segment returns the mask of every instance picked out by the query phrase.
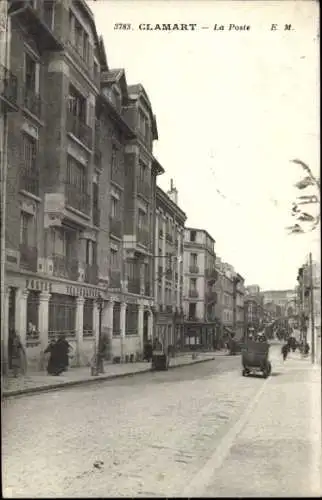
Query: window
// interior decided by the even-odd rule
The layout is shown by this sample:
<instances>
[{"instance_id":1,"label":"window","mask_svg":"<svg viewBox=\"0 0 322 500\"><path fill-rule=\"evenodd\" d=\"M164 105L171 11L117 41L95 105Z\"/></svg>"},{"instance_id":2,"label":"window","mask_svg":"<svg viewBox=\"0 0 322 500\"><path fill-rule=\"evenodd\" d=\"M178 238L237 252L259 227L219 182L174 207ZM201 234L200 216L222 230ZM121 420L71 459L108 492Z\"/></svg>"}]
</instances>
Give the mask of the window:
<instances>
[{"instance_id":1,"label":"window","mask_svg":"<svg viewBox=\"0 0 322 500\"><path fill-rule=\"evenodd\" d=\"M189 318L195 318L196 316L196 303L190 303L189 306Z\"/></svg>"},{"instance_id":2,"label":"window","mask_svg":"<svg viewBox=\"0 0 322 500\"><path fill-rule=\"evenodd\" d=\"M138 177L141 182L145 182L147 180L147 176L148 170L147 166L140 160L139 163L139 173Z\"/></svg>"},{"instance_id":3,"label":"window","mask_svg":"<svg viewBox=\"0 0 322 500\"><path fill-rule=\"evenodd\" d=\"M68 229L64 227L57 229L53 229L51 233L52 239L53 254L64 256L69 260L75 259L74 245L76 237L76 232L72 230Z\"/></svg>"},{"instance_id":4,"label":"window","mask_svg":"<svg viewBox=\"0 0 322 500\"><path fill-rule=\"evenodd\" d=\"M118 251L115 249L111 249L110 252L110 265L111 269L117 269L119 267L118 264Z\"/></svg>"},{"instance_id":5,"label":"window","mask_svg":"<svg viewBox=\"0 0 322 500\"><path fill-rule=\"evenodd\" d=\"M196 240L196 231L190 231L190 240L191 242L195 242Z\"/></svg>"},{"instance_id":6,"label":"window","mask_svg":"<svg viewBox=\"0 0 322 500\"><path fill-rule=\"evenodd\" d=\"M196 278L190 278L190 290L196 291L194 290L196 290L196 286L197 282Z\"/></svg>"},{"instance_id":7,"label":"window","mask_svg":"<svg viewBox=\"0 0 322 500\"><path fill-rule=\"evenodd\" d=\"M135 260L128 260L126 263L126 273L129 280L132 280L139 279L140 275L139 270L139 266L137 261Z\"/></svg>"},{"instance_id":8,"label":"window","mask_svg":"<svg viewBox=\"0 0 322 500\"><path fill-rule=\"evenodd\" d=\"M95 61L94 60L93 70L94 80L98 80L99 76L99 66L97 62Z\"/></svg>"},{"instance_id":9,"label":"window","mask_svg":"<svg viewBox=\"0 0 322 500\"><path fill-rule=\"evenodd\" d=\"M52 30L54 29L55 7L55 4L53 0L46 0L44 3L44 20L48 27Z\"/></svg>"},{"instance_id":10,"label":"window","mask_svg":"<svg viewBox=\"0 0 322 500\"><path fill-rule=\"evenodd\" d=\"M68 155L67 160L67 184L76 188L79 192L85 193L87 189L87 180L86 171L85 167L72 156Z\"/></svg>"},{"instance_id":11,"label":"window","mask_svg":"<svg viewBox=\"0 0 322 500\"><path fill-rule=\"evenodd\" d=\"M112 196L111 201L111 214L112 218L117 218L119 214L119 200L115 197Z\"/></svg>"},{"instance_id":12,"label":"window","mask_svg":"<svg viewBox=\"0 0 322 500\"><path fill-rule=\"evenodd\" d=\"M197 266L198 256L197 254L193 253L191 253L190 256L190 266Z\"/></svg>"},{"instance_id":13,"label":"window","mask_svg":"<svg viewBox=\"0 0 322 500\"><path fill-rule=\"evenodd\" d=\"M68 107L69 111L74 117L79 119L81 122L86 123L86 111L87 103L86 98L71 85L69 86Z\"/></svg>"},{"instance_id":14,"label":"window","mask_svg":"<svg viewBox=\"0 0 322 500\"><path fill-rule=\"evenodd\" d=\"M146 213L141 209L139 209L138 212L138 226L140 229L144 229L146 225Z\"/></svg>"},{"instance_id":15,"label":"window","mask_svg":"<svg viewBox=\"0 0 322 500\"><path fill-rule=\"evenodd\" d=\"M93 194L93 206L94 208L98 208L99 203L99 190L97 182L93 182L92 186Z\"/></svg>"},{"instance_id":16,"label":"window","mask_svg":"<svg viewBox=\"0 0 322 500\"><path fill-rule=\"evenodd\" d=\"M34 220L34 216L28 213L22 211L21 213L20 220L20 241L22 245L27 246L34 246L35 242L35 235L34 233L35 229Z\"/></svg>"},{"instance_id":17,"label":"window","mask_svg":"<svg viewBox=\"0 0 322 500\"><path fill-rule=\"evenodd\" d=\"M25 71L24 78L25 86L28 91L32 91L37 92L39 91L39 64L30 54L26 52L25 55Z\"/></svg>"},{"instance_id":18,"label":"window","mask_svg":"<svg viewBox=\"0 0 322 500\"><path fill-rule=\"evenodd\" d=\"M29 180L33 179L38 182L38 171L36 162L38 145L38 141L32 137L27 134L23 133L22 138L22 142L23 164L24 164L23 169L23 175L29 179ZM28 182L23 188L35 194L38 194L38 188L36 193L30 184L30 187Z\"/></svg>"},{"instance_id":19,"label":"window","mask_svg":"<svg viewBox=\"0 0 322 500\"><path fill-rule=\"evenodd\" d=\"M87 33L72 11L70 11L70 41L75 48L78 53L86 63L89 61L90 47L89 41L89 37Z\"/></svg>"}]
</instances>

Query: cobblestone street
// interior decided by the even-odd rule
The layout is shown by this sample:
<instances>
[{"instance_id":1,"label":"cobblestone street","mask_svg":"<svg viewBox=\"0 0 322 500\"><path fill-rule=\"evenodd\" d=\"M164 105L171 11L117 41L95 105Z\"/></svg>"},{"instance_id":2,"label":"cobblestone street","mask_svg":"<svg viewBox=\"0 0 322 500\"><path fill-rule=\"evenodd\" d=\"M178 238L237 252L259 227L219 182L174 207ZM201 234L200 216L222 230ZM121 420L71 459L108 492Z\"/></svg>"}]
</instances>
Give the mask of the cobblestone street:
<instances>
[{"instance_id":1,"label":"cobblestone street","mask_svg":"<svg viewBox=\"0 0 322 500\"><path fill-rule=\"evenodd\" d=\"M232 492L241 495L250 489L243 482L243 474L238 474L238 485L233 482L235 468L241 468L244 458L256 452L256 459L268 463L250 443L253 436L247 435L247 451L245 456L242 449L243 441L237 443L238 462L229 462L229 468L219 469L227 454L221 451L234 436L229 437L243 419L244 412L268 391L273 394L275 386L293 378L292 363L309 363L296 359L290 359L287 366L278 361L273 362L279 376L268 379L241 376L240 357L227 357L167 372L138 375L130 379L122 379L50 393L4 400L3 423L3 476L4 496L28 497L131 496L180 496L188 494L228 494ZM263 425L268 426L267 404L265 400L261 412L267 413ZM254 428L254 423L248 428L248 435ZM213 484L218 469L218 483ZM279 348L273 348L277 359ZM260 494L254 485L252 493ZM306 460L310 448L305 448ZM275 404L281 404L281 400L271 401ZM277 429L269 428L269 435ZM215 455L218 464L213 463Z\"/></svg>"}]
</instances>

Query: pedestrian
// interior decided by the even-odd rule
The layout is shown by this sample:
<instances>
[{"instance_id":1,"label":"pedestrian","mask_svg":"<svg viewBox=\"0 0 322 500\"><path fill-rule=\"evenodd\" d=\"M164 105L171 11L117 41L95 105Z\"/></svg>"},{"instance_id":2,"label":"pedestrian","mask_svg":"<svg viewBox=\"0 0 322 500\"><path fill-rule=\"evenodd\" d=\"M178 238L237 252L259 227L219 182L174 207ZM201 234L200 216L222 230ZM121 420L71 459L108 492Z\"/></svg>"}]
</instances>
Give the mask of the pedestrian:
<instances>
[{"instance_id":1,"label":"pedestrian","mask_svg":"<svg viewBox=\"0 0 322 500\"><path fill-rule=\"evenodd\" d=\"M284 362L287 358L287 357L289 350L289 345L287 343L282 346L281 352L283 356L283 357Z\"/></svg>"},{"instance_id":2,"label":"pedestrian","mask_svg":"<svg viewBox=\"0 0 322 500\"><path fill-rule=\"evenodd\" d=\"M69 366L69 353L72 348L72 347L66 339L66 337L64 333L63 333L59 335L55 348L57 357L58 365L61 367L62 371L67 371Z\"/></svg>"},{"instance_id":3,"label":"pedestrian","mask_svg":"<svg viewBox=\"0 0 322 500\"><path fill-rule=\"evenodd\" d=\"M25 373L27 364L26 359L26 355L25 350L21 342L19 335L15 331L12 334L12 344L11 359L11 363L13 374L15 378L18 376L19 372L23 374Z\"/></svg>"},{"instance_id":4,"label":"pedestrian","mask_svg":"<svg viewBox=\"0 0 322 500\"><path fill-rule=\"evenodd\" d=\"M107 336L102 336L99 340L99 344L97 356L98 356L97 363L98 373L104 373L104 361L106 354L108 346L109 340Z\"/></svg>"},{"instance_id":5,"label":"pedestrian","mask_svg":"<svg viewBox=\"0 0 322 500\"><path fill-rule=\"evenodd\" d=\"M56 339L52 339L47 347L44 352L45 353L49 353L49 358L47 366L47 371L48 375L50 375L59 376L63 371L63 370L60 363L59 354L59 349L57 349L57 343Z\"/></svg>"}]
</instances>

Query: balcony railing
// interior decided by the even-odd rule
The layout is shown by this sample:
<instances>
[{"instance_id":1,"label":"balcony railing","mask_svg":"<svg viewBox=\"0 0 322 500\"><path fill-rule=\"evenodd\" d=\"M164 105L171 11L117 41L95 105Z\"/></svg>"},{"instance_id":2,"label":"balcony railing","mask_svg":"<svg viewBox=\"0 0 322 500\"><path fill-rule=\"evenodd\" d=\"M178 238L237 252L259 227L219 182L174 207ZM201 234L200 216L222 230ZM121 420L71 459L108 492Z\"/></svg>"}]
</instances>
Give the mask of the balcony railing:
<instances>
[{"instance_id":1,"label":"balcony railing","mask_svg":"<svg viewBox=\"0 0 322 500\"><path fill-rule=\"evenodd\" d=\"M90 210L90 197L88 193L80 191L78 187L69 183L65 183L65 189L66 203L73 208L78 210L88 215Z\"/></svg>"},{"instance_id":2,"label":"balcony railing","mask_svg":"<svg viewBox=\"0 0 322 500\"><path fill-rule=\"evenodd\" d=\"M24 244L20 244L20 267L27 270L35 272L37 272L38 268L37 265L38 255L37 248Z\"/></svg>"},{"instance_id":3,"label":"balcony railing","mask_svg":"<svg viewBox=\"0 0 322 500\"><path fill-rule=\"evenodd\" d=\"M197 290L193 289L189 289L189 293L188 291L189 297L196 298L200 295L199 294Z\"/></svg>"},{"instance_id":4,"label":"balcony railing","mask_svg":"<svg viewBox=\"0 0 322 500\"><path fill-rule=\"evenodd\" d=\"M212 292L206 292L206 301L209 303L217 303L217 293L214 291L210 291Z\"/></svg>"},{"instance_id":5,"label":"balcony railing","mask_svg":"<svg viewBox=\"0 0 322 500\"><path fill-rule=\"evenodd\" d=\"M198 274L199 272L199 267L196 265L190 265L189 268L189 273L194 274Z\"/></svg>"},{"instance_id":6,"label":"balcony railing","mask_svg":"<svg viewBox=\"0 0 322 500\"><path fill-rule=\"evenodd\" d=\"M24 169L21 171L19 181L19 188L37 196L39 196L39 173L37 169L36 168L32 171L28 171Z\"/></svg>"},{"instance_id":7,"label":"balcony railing","mask_svg":"<svg viewBox=\"0 0 322 500\"><path fill-rule=\"evenodd\" d=\"M137 238L138 242L146 246L149 246L150 240L150 234L148 231L148 230L141 228L137 228Z\"/></svg>"},{"instance_id":8,"label":"balcony railing","mask_svg":"<svg viewBox=\"0 0 322 500\"><path fill-rule=\"evenodd\" d=\"M98 283L98 266L95 264L87 264L85 268L84 282L89 283L95 285Z\"/></svg>"},{"instance_id":9,"label":"balcony railing","mask_svg":"<svg viewBox=\"0 0 322 500\"><path fill-rule=\"evenodd\" d=\"M98 227L100 226L100 209L98 207L94 206L93 207L92 215L93 217L93 224Z\"/></svg>"},{"instance_id":10,"label":"balcony railing","mask_svg":"<svg viewBox=\"0 0 322 500\"><path fill-rule=\"evenodd\" d=\"M128 292L138 294L140 294L140 279L128 279Z\"/></svg>"},{"instance_id":11,"label":"balcony railing","mask_svg":"<svg viewBox=\"0 0 322 500\"><path fill-rule=\"evenodd\" d=\"M68 112L68 118L67 122L68 132L72 134L80 140L86 146L90 149L92 148L92 129L79 118L80 117L75 116L70 112Z\"/></svg>"},{"instance_id":12,"label":"balcony railing","mask_svg":"<svg viewBox=\"0 0 322 500\"><path fill-rule=\"evenodd\" d=\"M150 284L149 282L145 282L144 287L144 292L146 296L150 296L151 292L150 294L151 290Z\"/></svg>"},{"instance_id":13,"label":"balcony railing","mask_svg":"<svg viewBox=\"0 0 322 500\"><path fill-rule=\"evenodd\" d=\"M121 285L121 273L119 270L115 270L111 269L110 272L109 288L115 288L119 289Z\"/></svg>"},{"instance_id":14,"label":"balcony railing","mask_svg":"<svg viewBox=\"0 0 322 500\"><path fill-rule=\"evenodd\" d=\"M151 187L149 182L138 179L137 184L137 190L138 194L142 194L143 195L147 198L150 198L151 191Z\"/></svg>"},{"instance_id":15,"label":"balcony railing","mask_svg":"<svg viewBox=\"0 0 322 500\"><path fill-rule=\"evenodd\" d=\"M36 90L26 87L24 89L24 107L34 115L40 118L42 113L42 101L39 94L34 91Z\"/></svg>"},{"instance_id":16,"label":"balcony railing","mask_svg":"<svg viewBox=\"0 0 322 500\"><path fill-rule=\"evenodd\" d=\"M122 236L122 231L121 220L117 218L110 216L110 234L112 234L118 238L121 238Z\"/></svg>"},{"instance_id":17,"label":"balcony railing","mask_svg":"<svg viewBox=\"0 0 322 500\"><path fill-rule=\"evenodd\" d=\"M0 64L0 95L10 103L15 106L17 105L17 98L18 90L17 77L9 70L4 66Z\"/></svg>"},{"instance_id":18,"label":"balcony railing","mask_svg":"<svg viewBox=\"0 0 322 500\"><path fill-rule=\"evenodd\" d=\"M216 269L207 269L206 272L206 278L209 280L216 281L218 277L218 273Z\"/></svg>"},{"instance_id":19,"label":"balcony railing","mask_svg":"<svg viewBox=\"0 0 322 500\"><path fill-rule=\"evenodd\" d=\"M56 254L52 254L53 266L53 272L54 276L65 278L70 280L77 281L79 276L79 264L78 260L69 258L65 257L67 256Z\"/></svg>"}]
</instances>

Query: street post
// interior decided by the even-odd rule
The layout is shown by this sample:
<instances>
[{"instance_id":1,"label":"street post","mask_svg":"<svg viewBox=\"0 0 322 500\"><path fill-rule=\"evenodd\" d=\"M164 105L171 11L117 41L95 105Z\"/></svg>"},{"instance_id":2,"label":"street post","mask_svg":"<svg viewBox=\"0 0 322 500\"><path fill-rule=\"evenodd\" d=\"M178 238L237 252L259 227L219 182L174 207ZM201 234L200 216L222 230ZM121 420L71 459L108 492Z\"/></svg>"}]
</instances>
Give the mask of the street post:
<instances>
[{"instance_id":1,"label":"street post","mask_svg":"<svg viewBox=\"0 0 322 500\"><path fill-rule=\"evenodd\" d=\"M100 294L96 301L98 307L99 317L99 324L98 339L96 344L95 355L95 362L91 372L93 376L97 376L102 370L102 364L103 362L101 350L102 348L102 315L104 304L104 300Z\"/></svg>"}]
</instances>

